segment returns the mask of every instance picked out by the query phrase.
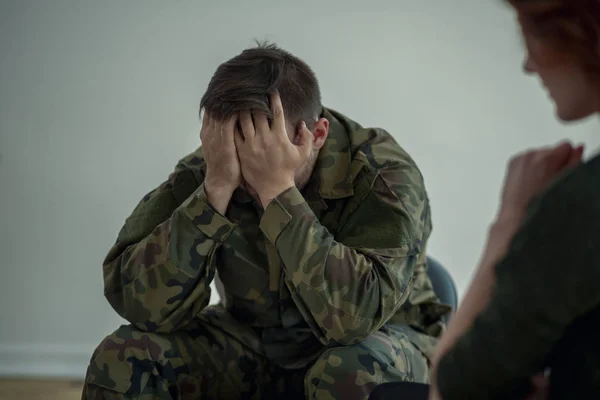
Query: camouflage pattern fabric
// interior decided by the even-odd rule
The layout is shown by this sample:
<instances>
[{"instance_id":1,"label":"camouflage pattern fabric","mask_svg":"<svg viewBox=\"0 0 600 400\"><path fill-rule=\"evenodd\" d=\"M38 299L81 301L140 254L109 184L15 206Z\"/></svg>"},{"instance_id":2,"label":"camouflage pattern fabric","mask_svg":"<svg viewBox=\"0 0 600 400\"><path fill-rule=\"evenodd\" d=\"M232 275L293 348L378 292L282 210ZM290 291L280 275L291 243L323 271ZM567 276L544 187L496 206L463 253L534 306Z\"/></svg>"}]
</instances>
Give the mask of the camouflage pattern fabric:
<instances>
[{"instance_id":1,"label":"camouflage pattern fabric","mask_svg":"<svg viewBox=\"0 0 600 400\"><path fill-rule=\"evenodd\" d=\"M330 134L318 158L311 180L302 192L293 187L279 196L264 210L245 192L237 190L225 215L219 214L206 200L203 183L205 168L201 148L181 160L168 180L143 198L126 222L104 263L105 294L112 307L133 326L119 330L98 347L88 373L89 388L99 386L123 392L146 385L148 379L133 374L133 361L155 360L120 337L129 332L140 340L156 341L188 353L186 357L171 356L166 347L157 356L170 365L190 361L191 376L208 376L195 365L205 365L216 345L247 351L244 355L267 363L261 371L274 378L274 369L285 371L321 370L322 394L340 387L326 378L327 366L335 367L336 357L326 357L328 351L344 353L341 370L352 369L361 387L370 387L365 376L375 375L371 382L395 378L426 380L426 373L414 374L431 351L443 328L439 318L450 310L436 298L425 267L426 243L431 231L431 215L422 175L412 159L387 132L376 128L364 128L334 110L324 109L323 116L330 121ZM344 347L360 360L360 350L371 355L373 346L401 352L406 361L380 361L381 371L366 366L349 356ZM225 293L219 318L207 317L215 307L208 307L211 283L217 274ZM108 343L123 347L129 367L116 360ZM178 387L176 378L166 379L167 369L160 367L155 375L165 381L165 388ZM219 329L208 340L190 332L190 326L203 330ZM237 357L218 357L221 362L236 363ZM232 371L215 363L216 371ZM400 335L392 327L404 327Z\"/></svg>"},{"instance_id":2,"label":"camouflage pattern fabric","mask_svg":"<svg viewBox=\"0 0 600 400\"><path fill-rule=\"evenodd\" d=\"M411 343L401 327L386 326L358 345L332 347L324 351L312 367L288 370L277 366L263 355L250 349L259 346L259 337L250 329L236 322L221 305L206 308L188 327L171 334L145 332L129 326L123 326L103 341L94 354L87 375L83 399L93 400L110 399L242 399L284 398L289 399L365 399L376 385L383 382L406 381L429 382L427 358ZM223 330L236 329L244 339L240 341Z\"/></svg>"}]
</instances>

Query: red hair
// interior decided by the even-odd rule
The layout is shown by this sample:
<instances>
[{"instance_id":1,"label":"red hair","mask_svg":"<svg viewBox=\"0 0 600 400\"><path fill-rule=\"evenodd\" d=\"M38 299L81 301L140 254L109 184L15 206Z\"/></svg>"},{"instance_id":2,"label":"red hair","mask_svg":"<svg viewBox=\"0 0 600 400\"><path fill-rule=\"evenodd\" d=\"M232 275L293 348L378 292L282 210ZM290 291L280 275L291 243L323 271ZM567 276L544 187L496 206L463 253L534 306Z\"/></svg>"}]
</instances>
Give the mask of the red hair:
<instances>
[{"instance_id":1,"label":"red hair","mask_svg":"<svg viewBox=\"0 0 600 400\"><path fill-rule=\"evenodd\" d=\"M517 12L526 40L531 39L539 40L543 45L544 50L543 61L558 62L567 60L578 63L591 73L600 76L600 0L506 0ZM532 54L537 60L538 54Z\"/></svg>"}]
</instances>

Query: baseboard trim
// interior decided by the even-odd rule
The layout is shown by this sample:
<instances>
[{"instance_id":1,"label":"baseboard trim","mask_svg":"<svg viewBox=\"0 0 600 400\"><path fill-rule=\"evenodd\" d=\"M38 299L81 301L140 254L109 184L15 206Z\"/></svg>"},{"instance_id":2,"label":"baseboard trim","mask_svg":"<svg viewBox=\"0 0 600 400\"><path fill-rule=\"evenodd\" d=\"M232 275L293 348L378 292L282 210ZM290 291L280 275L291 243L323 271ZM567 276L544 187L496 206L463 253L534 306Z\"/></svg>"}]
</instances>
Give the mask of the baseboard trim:
<instances>
[{"instance_id":1,"label":"baseboard trim","mask_svg":"<svg viewBox=\"0 0 600 400\"><path fill-rule=\"evenodd\" d=\"M27 377L77 379L83 379L92 353L96 346L57 344L0 344L0 376L7 377Z\"/></svg>"}]
</instances>

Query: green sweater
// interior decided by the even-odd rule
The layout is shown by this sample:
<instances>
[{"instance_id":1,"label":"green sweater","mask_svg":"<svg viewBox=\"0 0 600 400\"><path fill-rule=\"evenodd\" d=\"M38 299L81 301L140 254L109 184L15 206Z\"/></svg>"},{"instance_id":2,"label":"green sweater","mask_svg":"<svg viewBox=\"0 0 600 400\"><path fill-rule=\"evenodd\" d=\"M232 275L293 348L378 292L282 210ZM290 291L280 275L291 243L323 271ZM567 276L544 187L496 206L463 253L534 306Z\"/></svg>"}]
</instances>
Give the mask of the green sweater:
<instances>
[{"instance_id":1,"label":"green sweater","mask_svg":"<svg viewBox=\"0 0 600 400\"><path fill-rule=\"evenodd\" d=\"M548 355L559 341L568 327L578 318L589 313L600 306L600 237L594 236L600 232L600 155L589 162L581 165L560 179L546 192L531 204L526 221L514 238L506 256L496 267L496 281L495 292L488 306L474 322L473 326L441 360L438 372L439 390L444 400L506 399L528 383L531 377L543 369Z\"/></svg>"}]
</instances>

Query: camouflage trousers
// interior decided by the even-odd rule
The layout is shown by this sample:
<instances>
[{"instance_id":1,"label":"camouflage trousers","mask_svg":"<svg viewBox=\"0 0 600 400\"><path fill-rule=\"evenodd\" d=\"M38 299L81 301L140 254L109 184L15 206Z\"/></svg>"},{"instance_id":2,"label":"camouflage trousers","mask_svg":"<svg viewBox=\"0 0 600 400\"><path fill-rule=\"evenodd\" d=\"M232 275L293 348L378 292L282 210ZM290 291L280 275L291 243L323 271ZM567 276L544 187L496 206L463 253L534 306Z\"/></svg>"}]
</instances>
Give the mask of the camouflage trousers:
<instances>
[{"instance_id":1,"label":"camouflage trousers","mask_svg":"<svg viewBox=\"0 0 600 400\"><path fill-rule=\"evenodd\" d=\"M288 370L278 367L254 350L260 342L255 332L238 323L219 305L204 310L196 321L178 332L166 334L142 332L130 326L123 326L103 340L93 355L88 370L82 399L90 400L159 399L185 400L192 399L324 399L366 399L375 386L383 382L400 381L429 382L428 360L408 338L405 327L386 327L355 346L327 348L319 356L315 363L304 369ZM231 329L236 329L236 335L230 335Z\"/></svg>"}]
</instances>

